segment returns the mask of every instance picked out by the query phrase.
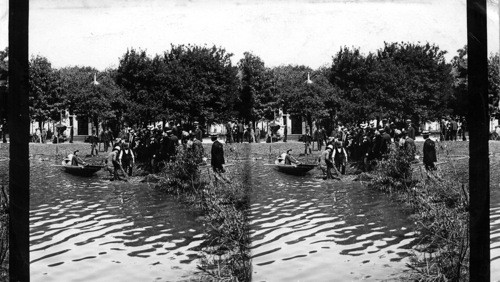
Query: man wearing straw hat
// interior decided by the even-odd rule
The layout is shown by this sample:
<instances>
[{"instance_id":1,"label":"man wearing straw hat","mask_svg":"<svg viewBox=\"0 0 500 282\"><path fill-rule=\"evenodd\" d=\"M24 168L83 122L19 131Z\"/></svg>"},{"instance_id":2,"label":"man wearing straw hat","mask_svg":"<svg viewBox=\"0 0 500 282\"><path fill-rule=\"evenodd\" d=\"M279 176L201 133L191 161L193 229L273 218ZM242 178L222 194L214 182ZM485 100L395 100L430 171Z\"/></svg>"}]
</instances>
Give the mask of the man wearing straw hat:
<instances>
[{"instance_id":1,"label":"man wearing straw hat","mask_svg":"<svg viewBox=\"0 0 500 282\"><path fill-rule=\"evenodd\" d=\"M332 149L333 151L333 145L328 145L326 149L322 153L320 157L320 167L323 172L324 176L325 174L327 175L323 178L326 179L333 179L333 176L331 170L333 167L333 163L331 159Z\"/></svg>"}]
</instances>

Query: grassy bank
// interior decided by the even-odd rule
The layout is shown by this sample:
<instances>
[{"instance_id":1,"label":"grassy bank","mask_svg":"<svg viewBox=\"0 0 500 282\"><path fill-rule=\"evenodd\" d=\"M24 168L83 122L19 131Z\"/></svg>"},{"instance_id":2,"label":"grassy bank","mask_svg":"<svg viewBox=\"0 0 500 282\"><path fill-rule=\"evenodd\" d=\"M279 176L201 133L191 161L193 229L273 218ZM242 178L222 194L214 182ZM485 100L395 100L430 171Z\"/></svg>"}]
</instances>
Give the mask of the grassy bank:
<instances>
[{"instance_id":1,"label":"grassy bank","mask_svg":"<svg viewBox=\"0 0 500 282\"><path fill-rule=\"evenodd\" d=\"M393 194L409 208L416 223L421 243L419 251L424 255L413 260L409 267L414 270L409 278L413 280L436 281L467 281L469 264L468 211L469 205L468 170L468 142L442 142L437 144L438 159L436 172L428 174L421 164L411 164L401 152L393 151L389 159L378 166L375 172L376 177L371 186ZM494 153L490 158L490 164L491 188L500 181L499 174L498 158ZM500 152L500 142L490 142L490 152ZM416 143L421 156L423 142Z\"/></svg>"}]
</instances>

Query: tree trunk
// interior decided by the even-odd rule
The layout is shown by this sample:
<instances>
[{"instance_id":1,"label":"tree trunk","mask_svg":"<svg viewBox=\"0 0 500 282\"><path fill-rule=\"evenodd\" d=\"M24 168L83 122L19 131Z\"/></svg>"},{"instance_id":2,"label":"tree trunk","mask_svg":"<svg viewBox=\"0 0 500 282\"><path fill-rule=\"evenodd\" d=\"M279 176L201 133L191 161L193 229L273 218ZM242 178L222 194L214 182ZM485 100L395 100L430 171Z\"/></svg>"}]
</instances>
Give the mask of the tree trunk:
<instances>
[{"instance_id":1,"label":"tree trunk","mask_svg":"<svg viewBox=\"0 0 500 282\"><path fill-rule=\"evenodd\" d=\"M95 132L98 137L99 135L99 121L97 117L95 116L94 115L93 121L95 129Z\"/></svg>"}]
</instances>

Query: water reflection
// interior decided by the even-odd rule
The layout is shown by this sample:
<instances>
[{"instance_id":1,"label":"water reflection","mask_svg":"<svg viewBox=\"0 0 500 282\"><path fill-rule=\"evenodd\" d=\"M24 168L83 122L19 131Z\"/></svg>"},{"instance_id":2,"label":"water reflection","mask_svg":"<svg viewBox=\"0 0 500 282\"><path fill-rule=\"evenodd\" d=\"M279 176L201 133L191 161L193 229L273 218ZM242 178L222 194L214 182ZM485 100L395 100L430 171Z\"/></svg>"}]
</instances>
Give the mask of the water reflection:
<instances>
[{"instance_id":1,"label":"water reflection","mask_svg":"<svg viewBox=\"0 0 500 282\"><path fill-rule=\"evenodd\" d=\"M500 281L500 189L499 191L500 184L491 186L490 207L490 255L491 281Z\"/></svg>"},{"instance_id":2,"label":"water reflection","mask_svg":"<svg viewBox=\"0 0 500 282\"><path fill-rule=\"evenodd\" d=\"M145 184L129 184L121 182L113 183L106 179L106 174L100 171L97 177L83 178L63 173L56 167L52 167L49 163L33 160L31 166L30 213L30 268L32 281L173 281L186 280L194 275L200 250L204 247L203 225L196 219L198 215L188 209L185 205Z\"/></svg>"},{"instance_id":3,"label":"water reflection","mask_svg":"<svg viewBox=\"0 0 500 282\"><path fill-rule=\"evenodd\" d=\"M415 234L411 229L414 225L401 210L397 203L378 191L372 191L358 183L326 182L314 175L303 177L290 176L273 170L255 162L252 173L261 176L254 180L250 214L251 226L253 269L253 281L346 281L362 279L397 279L397 275L406 270L405 265L416 241Z\"/></svg>"}]
</instances>

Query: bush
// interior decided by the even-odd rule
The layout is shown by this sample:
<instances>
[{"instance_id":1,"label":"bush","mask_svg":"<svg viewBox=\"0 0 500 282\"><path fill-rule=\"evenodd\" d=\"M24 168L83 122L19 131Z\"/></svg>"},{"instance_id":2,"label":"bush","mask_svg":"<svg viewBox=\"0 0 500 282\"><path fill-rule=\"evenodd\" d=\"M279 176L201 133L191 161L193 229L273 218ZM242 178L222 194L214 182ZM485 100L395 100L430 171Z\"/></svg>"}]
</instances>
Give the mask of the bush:
<instances>
[{"instance_id":1,"label":"bush","mask_svg":"<svg viewBox=\"0 0 500 282\"><path fill-rule=\"evenodd\" d=\"M398 147L391 147L389 152L386 156L386 158L379 161L375 169L376 177L373 184L384 190L391 192L394 190L404 190L409 188L412 184L412 170L411 165L414 160L414 155Z\"/></svg>"}]
</instances>

